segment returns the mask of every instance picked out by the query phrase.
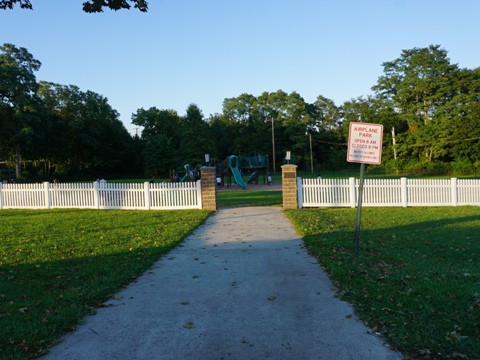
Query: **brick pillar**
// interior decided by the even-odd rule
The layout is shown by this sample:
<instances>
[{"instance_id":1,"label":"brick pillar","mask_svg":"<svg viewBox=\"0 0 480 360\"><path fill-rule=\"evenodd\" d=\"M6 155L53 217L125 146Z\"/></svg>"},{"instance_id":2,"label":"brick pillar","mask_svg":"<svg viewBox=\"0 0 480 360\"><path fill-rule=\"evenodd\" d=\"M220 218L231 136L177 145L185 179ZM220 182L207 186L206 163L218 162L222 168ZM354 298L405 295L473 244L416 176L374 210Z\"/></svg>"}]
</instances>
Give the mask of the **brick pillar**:
<instances>
[{"instance_id":1,"label":"brick pillar","mask_svg":"<svg viewBox=\"0 0 480 360\"><path fill-rule=\"evenodd\" d=\"M203 167L200 169L201 173L202 209L205 210L210 210L217 211L217 198L215 176L215 167Z\"/></svg>"},{"instance_id":2,"label":"brick pillar","mask_svg":"<svg viewBox=\"0 0 480 360\"><path fill-rule=\"evenodd\" d=\"M282 185L283 207L285 209L298 209L297 194L296 171L297 166L288 164L281 166L282 170Z\"/></svg>"}]
</instances>

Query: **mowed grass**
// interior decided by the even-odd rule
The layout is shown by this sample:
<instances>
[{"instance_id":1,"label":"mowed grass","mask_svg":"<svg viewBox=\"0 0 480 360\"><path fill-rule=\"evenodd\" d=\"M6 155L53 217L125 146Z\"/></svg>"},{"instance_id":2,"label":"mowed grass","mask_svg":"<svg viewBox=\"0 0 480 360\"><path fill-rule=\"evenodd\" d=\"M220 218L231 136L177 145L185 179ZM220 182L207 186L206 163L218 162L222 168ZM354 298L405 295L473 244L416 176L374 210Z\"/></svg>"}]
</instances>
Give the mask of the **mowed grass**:
<instances>
[{"instance_id":1,"label":"mowed grass","mask_svg":"<svg viewBox=\"0 0 480 360\"><path fill-rule=\"evenodd\" d=\"M282 206L282 191L261 191L263 190L248 191L238 190L240 191L220 192L217 193L217 203L218 207L262 206Z\"/></svg>"},{"instance_id":2,"label":"mowed grass","mask_svg":"<svg viewBox=\"0 0 480 360\"><path fill-rule=\"evenodd\" d=\"M73 210L0 210L0 359L23 359L40 355L61 335L74 329L83 316L101 306L106 300L148 269L157 260L178 244L209 216L211 212L196 210L168 211L123 211Z\"/></svg>"},{"instance_id":3,"label":"mowed grass","mask_svg":"<svg viewBox=\"0 0 480 360\"><path fill-rule=\"evenodd\" d=\"M437 359L441 358L480 359L480 207L424 207L420 208L363 208L359 256L354 256L354 235L356 219L356 209L307 209L287 211L287 215L292 221L312 254L317 257L338 289L338 295L354 305L356 313L374 332L379 333L395 348L413 358Z\"/></svg>"},{"instance_id":4,"label":"mowed grass","mask_svg":"<svg viewBox=\"0 0 480 360\"><path fill-rule=\"evenodd\" d=\"M338 296L354 304L358 316L375 332L381 333L393 347L413 358L435 359L439 358L480 359L480 234L480 207L366 208L363 213L359 256L353 254L353 243L356 209L307 209L286 211L312 254L317 256L338 289ZM153 262L165 254L208 217L209 211L108 211L86 210L1 210L0 218L0 358L21 359L41 354L59 336L75 328L84 315L93 311L119 290L151 266ZM281 205L281 191L240 191L219 193L219 206Z\"/></svg>"}]
</instances>

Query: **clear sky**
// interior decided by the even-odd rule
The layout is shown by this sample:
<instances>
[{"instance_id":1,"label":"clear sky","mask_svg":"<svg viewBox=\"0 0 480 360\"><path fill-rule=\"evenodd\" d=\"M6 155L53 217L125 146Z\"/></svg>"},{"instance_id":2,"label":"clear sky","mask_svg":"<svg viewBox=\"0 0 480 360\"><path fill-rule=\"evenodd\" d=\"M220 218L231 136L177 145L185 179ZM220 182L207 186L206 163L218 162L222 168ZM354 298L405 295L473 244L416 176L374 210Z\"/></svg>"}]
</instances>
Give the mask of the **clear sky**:
<instances>
[{"instance_id":1,"label":"clear sky","mask_svg":"<svg viewBox=\"0 0 480 360\"><path fill-rule=\"evenodd\" d=\"M480 65L480 0L186 0L150 0L148 14L134 9L115 12L108 10L99 14L87 14L82 11L83 0L31 0L34 10L0 10L0 43L11 43L18 47L24 47L43 64L36 79L66 85L76 85L83 91L91 90L108 98L110 105L121 114L120 118L132 134L136 128L131 123L131 115L141 108L173 109L183 116L189 104L196 103L205 116L222 112L223 99L247 93L257 96L265 91L274 92L280 89L289 93L296 90L307 102L314 102L319 94L331 99L338 105L349 99L371 94L371 89L383 71L381 64L399 57L403 49L438 45L447 50L452 63L472 70Z\"/></svg>"}]
</instances>

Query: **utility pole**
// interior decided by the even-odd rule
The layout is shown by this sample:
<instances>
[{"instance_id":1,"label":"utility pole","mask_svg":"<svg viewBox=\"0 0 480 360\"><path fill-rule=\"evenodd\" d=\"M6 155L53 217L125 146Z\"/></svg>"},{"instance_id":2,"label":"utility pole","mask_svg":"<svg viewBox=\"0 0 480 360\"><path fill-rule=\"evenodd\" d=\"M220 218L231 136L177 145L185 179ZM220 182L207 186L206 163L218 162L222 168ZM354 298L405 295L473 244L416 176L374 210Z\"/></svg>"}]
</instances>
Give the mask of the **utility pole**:
<instances>
[{"instance_id":1,"label":"utility pole","mask_svg":"<svg viewBox=\"0 0 480 360\"><path fill-rule=\"evenodd\" d=\"M314 171L313 170L313 159L312 142L312 136L310 132L309 133L310 150L311 169L311 173L312 175Z\"/></svg>"},{"instance_id":2,"label":"utility pole","mask_svg":"<svg viewBox=\"0 0 480 360\"><path fill-rule=\"evenodd\" d=\"M276 172L275 161L275 145L274 128L274 119L272 116L271 120L272 124L272 148L273 160L272 158L273 164L273 170L274 174Z\"/></svg>"},{"instance_id":3,"label":"utility pole","mask_svg":"<svg viewBox=\"0 0 480 360\"><path fill-rule=\"evenodd\" d=\"M396 146L395 131L394 127L392 127L392 139L394 155L394 158L396 161L397 157Z\"/></svg>"}]
</instances>

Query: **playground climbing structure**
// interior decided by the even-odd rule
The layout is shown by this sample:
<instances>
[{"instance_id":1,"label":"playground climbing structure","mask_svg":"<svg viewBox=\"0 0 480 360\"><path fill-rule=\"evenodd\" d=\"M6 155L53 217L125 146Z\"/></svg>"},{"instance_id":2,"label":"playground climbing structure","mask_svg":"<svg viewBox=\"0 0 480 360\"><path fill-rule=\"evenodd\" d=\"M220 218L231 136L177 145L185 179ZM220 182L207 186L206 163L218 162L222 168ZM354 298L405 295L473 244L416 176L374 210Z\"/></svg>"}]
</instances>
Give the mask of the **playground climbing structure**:
<instances>
[{"instance_id":1,"label":"playground climbing structure","mask_svg":"<svg viewBox=\"0 0 480 360\"><path fill-rule=\"evenodd\" d=\"M236 184L244 189L249 184L253 183L258 184L260 176L263 176L263 182L266 183L266 181L269 169L269 160L268 155L253 152L248 156L242 156L232 155L227 157L224 161L217 165L217 174L222 178L222 182L228 187L232 185L232 177ZM244 180L244 176L247 176L247 181Z\"/></svg>"}]
</instances>

